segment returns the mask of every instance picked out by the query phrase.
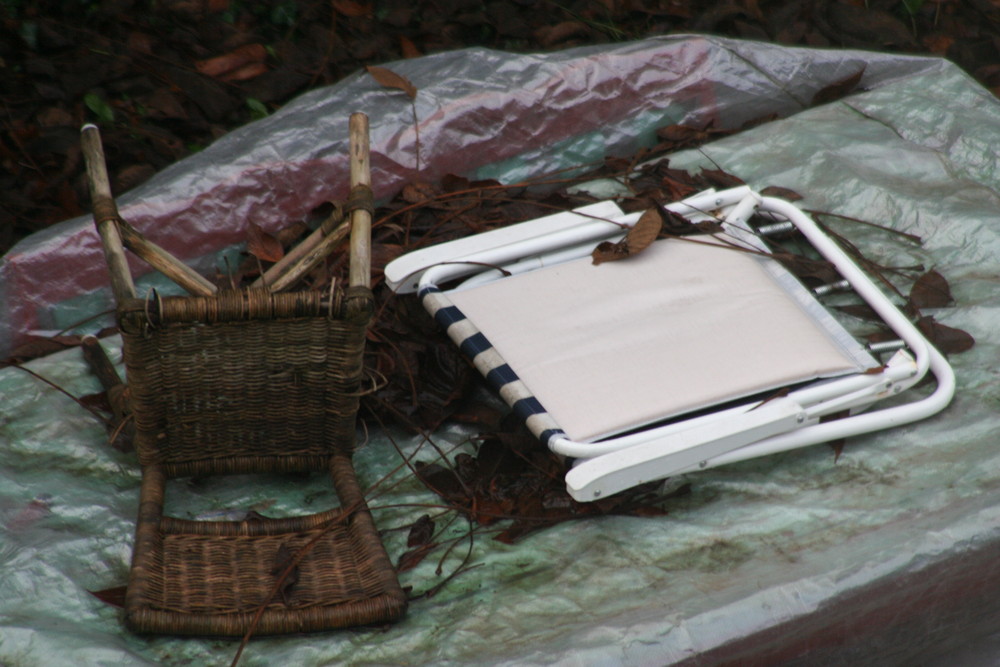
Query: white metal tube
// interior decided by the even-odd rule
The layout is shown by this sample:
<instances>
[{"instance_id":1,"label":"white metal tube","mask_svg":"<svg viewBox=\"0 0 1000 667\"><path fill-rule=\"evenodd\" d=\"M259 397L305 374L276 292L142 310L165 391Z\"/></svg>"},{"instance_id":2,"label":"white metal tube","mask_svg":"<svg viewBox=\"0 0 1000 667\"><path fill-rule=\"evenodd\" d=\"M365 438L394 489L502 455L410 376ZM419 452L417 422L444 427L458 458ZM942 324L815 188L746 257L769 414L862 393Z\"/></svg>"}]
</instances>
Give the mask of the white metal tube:
<instances>
[{"instance_id":1,"label":"white metal tube","mask_svg":"<svg viewBox=\"0 0 1000 667\"><path fill-rule=\"evenodd\" d=\"M846 403L862 402L864 396L874 397L880 386L912 375L912 365L910 369L891 367L881 374L869 375L855 375L818 384L789 394L788 398L803 406L809 415L837 411L843 398ZM746 412L754 406L743 405L706 415L593 443L574 441L568 438L557 438L550 442L550 447L555 453L574 458L589 458L602 455L654 440L668 438L703 422L730 419ZM836 404L825 405L823 401L836 400Z\"/></svg>"},{"instance_id":2,"label":"white metal tube","mask_svg":"<svg viewBox=\"0 0 1000 667\"><path fill-rule=\"evenodd\" d=\"M588 241L601 239L623 231L619 225L611 222L589 221L578 226L511 244L474 253L463 258L460 262L437 265L426 270L419 281L419 288L439 284L466 275L482 271L491 266L500 266L517 261L525 257L545 253L572 244L574 245Z\"/></svg>"},{"instance_id":3,"label":"white metal tube","mask_svg":"<svg viewBox=\"0 0 1000 667\"><path fill-rule=\"evenodd\" d=\"M932 416L948 405L954 395L956 385L954 372L944 357L931 346L929 352L931 370L937 380L937 387L931 395L921 400L903 405L810 426L783 435L775 436L710 459L704 467L708 468L781 452L809 445L823 443L909 423ZM675 471L678 474L696 469L691 467Z\"/></svg>"},{"instance_id":4,"label":"white metal tube","mask_svg":"<svg viewBox=\"0 0 1000 667\"><path fill-rule=\"evenodd\" d=\"M782 215L795 225L820 253L837 268L838 272L849 282L851 286L908 345L916 357L917 363L917 376L924 376L929 366L928 344L923 336L902 312L897 309L843 250L819 228L817 224L794 205L782 200L770 197L764 197L761 202L761 208Z\"/></svg>"},{"instance_id":5,"label":"white metal tube","mask_svg":"<svg viewBox=\"0 0 1000 667\"><path fill-rule=\"evenodd\" d=\"M439 284L466 275L483 271L483 265L502 266L524 258L545 253L570 245L577 245L585 242L609 237L622 232L621 225L639 216L630 215L614 223L596 220L590 220L574 227L467 255L457 264L442 264L428 269L419 280L420 288ZM711 190L699 193L679 202L674 202L666 207L670 210L680 214L705 213L736 204L752 192L747 185L719 192Z\"/></svg>"}]
</instances>

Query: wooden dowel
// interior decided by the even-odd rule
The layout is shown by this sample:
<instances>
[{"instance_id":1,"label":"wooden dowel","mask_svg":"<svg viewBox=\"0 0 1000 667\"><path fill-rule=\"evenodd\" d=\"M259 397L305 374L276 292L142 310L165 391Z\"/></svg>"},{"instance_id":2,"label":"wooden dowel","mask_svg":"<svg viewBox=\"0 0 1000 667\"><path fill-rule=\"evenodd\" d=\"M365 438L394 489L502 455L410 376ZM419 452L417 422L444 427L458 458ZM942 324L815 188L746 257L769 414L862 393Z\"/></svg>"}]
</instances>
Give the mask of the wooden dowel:
<instances>
[{"instance_id":1,"label":"wooden dowel","mask_svg":"<svg viewBox=\"0 0 1000 667\"><path fill-rule=\"evenodd\" d=\"M99 380L106 391L114 387L123 383L115 368L97 338L92 335L87 335L82 338L82 349L84 357L94 374Z\"/></svg>"},{"instance_id":2,"label":"wooden dowel","mask_svg":"<svg viewBox=\"0 0 1000 667\"><path fill-rule=\"evenodd\" d=\"M212 283L158 245L148 240L137 230L125 221L119 218L118 224L124 246L193 295L204 296L210 296L216 293L218 288Z\"/></svg>"},{"instance_id":3,"label":"wooden dowel","mask_svg":"<svg viewBox=\"0 0 1000 667\"><path fill-rule=\"evenodd\" d=\"M218 290L213 284L162 248L150 241L121 218L111 193L105 158L98 128L92 124L86 124L81 131L82 149L85 157L93 207L95 223L101 236L107 262L111 273L112 287L116 300L120 303L127 298L134 298L136 293L124 252L125 247L193 294L208 297Z\"/></svg>"},{"instance_id":4,"label":"wooden dowel","mask_svg":"<svg viewBox=\"0 0 1000 667\"><path fill-rule=\"evenodd\" d=\"M111 425L111 431L114 437L112 445L121 451L131 451L133 446L134 424L126 421L129 414L129 410L126 387L117 372L97 338L92 335L85 335L82 340L82 349L84 357L94 374L99 380L107 395L108 400L112 408L113 418Z\"/></svg>"},{"instance_id":5,"label":"wooden dowel","mask_svg":"<svg viewBox=\"0 0 1000 667\"><path fill-rule=\"evenodd\" d=\"M261 276L251 284L251 288L261 288L266 287L273 291L279 291L275 289L275 284L286 284L282 278L285 274L294 271L301 275L311 270L312 266L306 271L300 271L298 263L320 244L332 229L342 221L343 215L342 207L335 205L335 209L323 223L305 239L287 253ZM327 247L332 251L332 246Z\"/></svg>"},{"instance_id":6,"label":"wooden dowel","mask_svg":"<svg viewBox=\"0 0 1000 667\"><path fill-rule=\"evenodd\" d=\"M345 237L350 228L346 222L342 222L338 227L325 237L307 253L300 258L297 264L276 278L273 283L268 283L268 287L271 292L279 292L292 286L324 259Z\"/></svg>"},{"instance_id":7,"label":"wooden dowel","mask_svg":"<svg viewBox=\"0 0 1000 667\"><path fill-rule=\"evenodd\" d=\"M99 129L94 124L86 124L81 130L81 145L85 160L93 211L94 221L101 239L111 278L111 286L116 302L120 304L126 300L135 297L136 291L125 255L121 235L117 224L118 212L112 196Z\"/></svg>"},{"instance_id":8,"label":"wooden dowel","mask_svg":"<svg viewBox=\"0 0 1000 667\"><path fill-rule=\"evenodd\" d=\"M274 293L290 288L329 254L343 239L349 231L351 235L351 255L349 279L349 285L370 286L370 243L371 213L365 209L352 209L348 223L342 223L325 237L322 231L326 223L313 233L301 244L268 270L263 276L253 283L253 287L266 287ZM369 152L368 119L364 114L356 113L350 117L349 129L350 145L350 184L353 192L356 185L371 187Z\"/></svg>"},{"instance_id":9,"label":"wooden dowel","mask_svg":"<svg viewBox=\"0 0 1000 667\"><path fill-rule=\"evenodd\" d=\"M349 281L350 286L370 287L371 261L371 211L355 208L351 212L351 251ZM362 113L354 113L350 116L349 127L350 157L350 181L352 192L357 185L371 187L369 132L368 117Z\"/></svg>"}]
</instances>

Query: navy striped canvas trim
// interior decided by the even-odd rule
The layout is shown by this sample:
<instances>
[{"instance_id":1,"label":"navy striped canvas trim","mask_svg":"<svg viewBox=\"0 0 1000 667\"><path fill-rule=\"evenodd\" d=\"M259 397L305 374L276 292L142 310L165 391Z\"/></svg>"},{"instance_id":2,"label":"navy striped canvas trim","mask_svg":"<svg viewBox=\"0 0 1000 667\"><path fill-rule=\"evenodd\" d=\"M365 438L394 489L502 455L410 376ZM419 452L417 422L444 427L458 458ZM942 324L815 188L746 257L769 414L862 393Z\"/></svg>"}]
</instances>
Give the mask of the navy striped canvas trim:
<instances>
[{"instance_id":1,"label":"navy striped canvas trim","mask_svg":"<svg viewBox=\"0 0 1000 667\"><path fill-rule=\"evenodd\" d=\"M427 293L440 293L441 290L435 285L429 285L423 287L419 289L418 294L418 298L422 300Z\"/></svg>"},{"instance_id":2,"label":"navy striped canvas trim","mask_svg":"<svg viewBox=\"0 0 1000 667\"><path fill-rule=\"evenodd\" d=\"M455 306L448 306L439 309L434 316L435 321L446 331L452 324L467 319L462 312Z\"/></svg>"},{"instance_id":3,"label":"navy striped canvas trim","mask_svg":"<svg viewBox=\"0 0 1000 667\"><path fill-rule=\"evenodd\" d=\"M562 437L566 437L566 433L561 429L547 429L541 433L538 437L547 447L552 439Z\"/></svg>"},{"instance_id":4,"label":"navy striped canvas trim","mask_svg":"<svg viewBox=\"0 0 1000 667\"><path fill-rule=\"evenodd\" d=\"M482 333L476 333L462 341L460 345L460 349L468 358L473 359L482 352L492 347L490 343ZM513 378L517 379L516 374Z\"/></svg>"},{"instance_id":5,"label":"navy striped canvas trim","mask_svg":"<svg viewBox=\"0 0 1000 667\"><path fill-rule=\"evenodd\" d=\"M511 406L515 414L523 421L527 421L528 418L534 415L541 414L546 412L542 405L534 396L530 396L517 401Z\"/></svg>"},{"instance_id":6,"label":"navy striped canvas trim","mask_svg":"<svg viewBox=\"0 0 1000 667\"><path fill-rule=\"evenodd\" d=\"M486 377L487 381L498 390L503 386L511 382L517 381L519 378L509 365L504 364L490 370Z\"/></svg>"},{"instance_id":7,"label":"navy striped canvas trim","mask_svg":"<svg viewBox=\"0 0 1000 667\"><path fill-rule=\"evenodd\" d=\"M490 384L498 391L519 419L525 422L534 435L547 445L552 438L566 436L512 368L506 363L492 344L458 308L452 304L445 293L435 286L425 286L419 290L419 296L426 310L432 314L438 325L445 329L464 355L471 359Z\"/></svg>"}]
</instances>

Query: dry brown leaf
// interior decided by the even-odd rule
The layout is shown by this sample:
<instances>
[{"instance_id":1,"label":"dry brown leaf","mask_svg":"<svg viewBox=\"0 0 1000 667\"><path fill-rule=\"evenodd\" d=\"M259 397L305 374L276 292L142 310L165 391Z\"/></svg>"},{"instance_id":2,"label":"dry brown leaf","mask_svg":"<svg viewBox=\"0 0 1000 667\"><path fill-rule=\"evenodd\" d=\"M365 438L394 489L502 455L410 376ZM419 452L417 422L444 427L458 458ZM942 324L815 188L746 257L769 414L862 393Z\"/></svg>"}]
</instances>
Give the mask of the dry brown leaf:
<instances>
[{"instance_id":1,"label":"dry brown leaf","mask_svg":"<svg viewBox=\"0 0 1000 667\"><path fill-rule=\"evenodd\" d=\"M158 88L148 95L140 99L141 103L146 107L147 111L151 117L159 119L174 119L187 120L189 115L182 102L171 91L165 88Z\"/></svg>"},{"instance_id":2,"label":"dry brown leaf","mask_svg":"<svg viewBox=\"0 0 1000 667\"><path fill-rule=\"evenodd\" d=\"M416 46L413 41L404 35L400 35L399 38L401 52L404 58L415 58L423 55L421 51Z\"/></svg>"},{"instance_id":3,"label":"dry brown leaf","mask_svg":"<svg viewBox=\"0 0 1000 667\"><path fill-rule=\"evenodd\" d=\"M703 143L708 140L710 135L707 130L692 126L680 124L675 124L659 128L656 132L659 139L670 143L673 147L678 148Z\"/></svg>"},{"instance_id":4,"label":"dry brown leaf","mask_svg":"<svg viewBox=\"0 0 1000 667\"><path fill-rule=\"evenodd\" d=\"M437 547L437 543L426 543L403 553L397 561L396 568L397 573L402 573L411 570L421 563L432 550Z\"/></svg>"},{"instance_id":5,"label":"dry brown leaf","mask_svg":"<svg viewBox=\"0 0 1000 667\"><path fill-rule=\"evenodd\" d=\"M364 17L372 15L372 8L371 4L357 2L356 0L332 0L332 6L335 11L344 16L349 17Z\"/></svg>"},{"instance_id":6,"label":"dry brown leaf","mask_svg":"<svg viewBox=\"0 0 1000 667\"><path fill-rule=\"evenodd\" d=\"M125 597L127 590L126 586L120 586L97 591L87 591L92 595L106 604L120 608L124 608L125 602Z\"/></svg>"},{"instance_id":7,"label":"dry brown leaf","mask_svg":"<svg viewBox=\"0 0 1000 667\"><path fill-rule=\"evenodd\" d=\"M592 264L596 266L604 262L620 260L628 256L627 249L622 241L615 243L616 242L605 241L597 245L592 252Z\"/></svg>"},{"instance_id":8,"label":"dry brown leaf","mask_svg":"<svg viewBox=\"0 0 1000 667\"><path fill-rule=\"evenodd\" d=\"M62 108L53 106L42 109L36 116L36 121L40 127L46 128L51 127L64 127L74 125L76 121L75 116L68 111Z\"/></svg>"},{"instance_id":9,"label":"dry brown leaf","mask_svg":"<svg viewBox=\"0 0 1000 667\"><path fill-rule=\"evenodd\" d=\"M266 64L262 62L254 62L245 65L229 72L222 76L218 77L221 81L231 82L234 81L246 81L257 77L267 72L268 68Z\"/></svg>"},{"instance_id":10,"label":"dry brown leaf","mask_svg":"<svg viewBox=\"0 0 1000 667\"><path fill-rule=\"evenodd\" d=\"M720 169L702 169L701 175L711 186L723 189L740 186L746 184L743 180L736 176Z\"/></svg>"},{"instance_id":11,"label":"dry brown leaf","mask_svg":"<svg viewBox=\"0 0 1000 667\"><path fill-rule=\"evenodd\" d=\"M403 254L403 246L398 244L375 243L372 245L371 264L372 268L379 271L383 270L386 265Z\"/></svg>"},{"instance_id":12,"label":"dry brown leaf","mask_svg":"<svg viewBox=\"0 0 1000 667\"><path fill-rule=\"evenodd\" d=\"M417 92L417 88L406 78L386 68L378 66L367 66L366 70L378 83L384 87L400 90L407 94L411 99L415 99Z\"/></svg>"},{"instance_id":13,"label":"dry brown leaf","mask_svg":"<svg viewBox=\"0 0 1000 667\"><path fill-rule=\"evenodd\" d=\"M128 50L135 53L139 53L149 55L153 54L154 50L155 41L153 37L146 33L134 30L128 34L126 43Z\"/></svg>"},{"instance_id":14,"label":"dry brown leaf","mask_svg":"<svg viewBox=\"0 0 1000 667\"><path fill-rule=\"evenodd\" d=\"M115 179L117 190L123 192L131 189L151 178L156 173L156 169L150 164L138 164L136 165L130 165L124 168L117 173Z\"/></svg>"},{"instance_id":15,"label":"dry brown leaf","mask_svg":"<svg viewBox=\"0 0 1000 667\"><path fill-rule=\"evenodd\" d=\"M846 304L834 307L839 311L862 320L872 322L881 322L881 317L867 303L862 304Z\"/></svg>"},{"instance_id":16,"label":"dry brown leaf","mask_svg":"<svg viewBox=\"0 0 1000 667\"><path fill-rule=\"evenodd\" d=\"M251 222L248 228L247 239L247 251L262 261L277 262L284 256L284 252L281 243L273 236L264 231L260 226L255 223Z\"/></svg>"},{"instance_id":17,"label":"dry brown leaf","mask_svg":"<svg viewBox=\"0 0 1000 667\"><path fill-rule=\"evenodd\" d=\"M432 184L424 182L407 183L403 188L400 194L404 201L413 204L424 202L433 199L437 194L437 192Z\"/></svg>"},{"instance_id":18,"label":"dry brown leaf","mask_svg":"<svg viewBox=\"0 0 1000 667\"><path fill-rule=\"evenodd\" d=\"M26 342L14 349L11 354L10 359L24 361L45 356L80 344L81 340L79 336L55 336L53 337L32 337Z\"/></svg>"},{"instance_id":19,"label":"dry brown leaf","mask_svg":"<svg viewBox=\"0 0 1000 667\"><path fill-rule=\"evenodd\" d=\"M909 296L911 303L918 308L939 308L951 305L954 301L947 280L937 271L931 270L919 277L911 288Z\"/></svg>"},{"instance_id":20,"label":"dry brown leaf","mask_svg":"<svg viewBox=\"0 0 1000 667\"><path fill-rule=\"evenodd\" d=\"M810 279L816 280L820 284L827 284L835 282L841 279L839 274L831 262L824 260L813 259L788 252L776 252L771 255L801 280Z\"/></svg>"},{"instance_id":21,"label":"dry brown leaf","mask_svg":"<svg viewBox=\"0 0 1000 667\"><path fill-rule=\"evenodd\" d=\"M954 43L955 41L954 37L947 35L938 33L924 36L921 40L924 46L931 52L938 55L944 56Z\"/></svg>"},{"instance_id":22,"label":"dry brown leaf","mask_svg":"<svg viewBox=\"0 0 1000 667\"><path fill-rule=\"evenodd\" d=\"M535 31L534 35L541 45L547 47L587 33L588 29L587 25L579 21L566 21L554 25L542 27Z\"/></svg>"},{"instance_id":23,"label":"dry brown leaf","mask_svg":"<svg viewBox=\"0 0 1000 667\"><path fill-rule=\"evenodd\" d=\"M608 261L615 261L635 255L644 250L655 241L659 234L663 224L663 220L659 211L655 207L644 212L640 218L628 231L623 239L615 243L609 242L602 242L592 251L592 262L595 266Z\"/></svg>"},{"instance_id":24,"label":"dry brown leaf","mask_svg":"<svg viewBox=\"0 0 1000 667\"><path fill-rule=\"evenodd\" d=\"M309 226L304 222L300 221L291 224L278 231L274 236L283 247L290 246L301 237L309 232Z\"/></svg>"},{"instance_id":25,"label":"dry brown leaf","mask_svg":"<svg viewBox=\"0 0 1000 667\"><path fill-rule=\"evenodd\" d=\"M299 581L300 571L298 565L293 565L296 554L296 550L288 544L281 544L274 557L270 574L280 578L280 586L278 591L283 602L287 605L289 601L292 590Z\"/></svg>"},{"instance_id":26,"label":"dry brown leaf","mask_svg":"<svg viewBox=\"0 0 1000 667\"><path fill-rule=\"evenodd\" d=\"M865 67L863 66L856 73L821 89L815 94L811 102L812 106L816 106L837 100L843 98L853 91L860 81L865 71Z\"/></svg>"},{"instance_id":27,"label":"dry brown leaf","mask_svg":"<svg viewBox=\"0 0 1000 667\"><path fill-rule=\"evenodd\" d=\"M766 196L781 198L791 202L802 200L802 196L793 190L779 186L767 186L759 193Z\"/></svg>"},{"instance_id":28,"label":"dry brown leaf","mask_svg":"<svg viewBox=\"0 0 1000 667\"><path fill-rule=\"evenodd\" d=\"M668 235L679 236L692 234L696 229L687 218L667 208L662 208L661 213L664 217L662 228Z\"/></svg>"},{"instance_id":29,"label":"dry brown leaf","mask_svg":"<svg viewBox=\"0 0 1000 667\"><path fill-rule=\"evenodd\" d=\"M206 76L217 78L239 69L251 63L263 63L267 57L267 51L262 44L256 43L242 46L228 53L212 58L195 62L195 66L198 72Z\"/></svg>"},{"instance_id":30,"label":"dry brown leaf","mask_svg":"<svg viewBox=\"0 0 1000 667\"><path fill-rule=\"evenodd\" d=\"M975 338L967 332L963 330L947 326L937 322L933 316L924 316L915 323L922 334L944 354L955 354L967 351L975 345Z\"/></svg>"},{"instance_id":31,"label":"dry brown leaf","mask_svg":"<svg viewBox=\"0 0 1000 667\"><path fill-rule=\"evenodd\" d=\"M644 212L638 221L631 227L626 235L625 240L628 246L629 253L633 255L644 250L655 241L659 234L663 223L661 215L657 209L651 208Z\"/></svg>"},{"instance_id":32,"label":"dry brown leaf","mask_svg":"<svg viewBox=\"0 0 1000 667\"><path fill-rule=\"evenodd\" d=\"M425 514L420 517L411 525L407 540L407 547L413 547L420 546L429 543L434 534L435 526L434 522L429 515Z\"/></svg>"}]
</instances>

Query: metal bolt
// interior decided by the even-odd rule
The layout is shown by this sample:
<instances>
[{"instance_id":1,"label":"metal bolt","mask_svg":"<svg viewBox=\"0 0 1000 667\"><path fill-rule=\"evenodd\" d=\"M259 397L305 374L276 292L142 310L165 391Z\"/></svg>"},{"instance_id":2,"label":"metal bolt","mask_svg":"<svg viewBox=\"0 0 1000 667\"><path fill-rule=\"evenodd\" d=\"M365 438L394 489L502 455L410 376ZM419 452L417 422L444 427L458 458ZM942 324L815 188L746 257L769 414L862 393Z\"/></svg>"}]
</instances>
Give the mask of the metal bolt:
<instances>
[{"instance_id":1,"label":"metal bolt","mask_svg":"<svg viewBox=\"0 0 1000 667\"><path fill-rule=\"evenodd\" d=\"M906 345L904 341L897 339L893 340L871 343L868 346L869 351L875 353L895 351L901 349Z\"/></svg>"},{"instance_id":2,"label":"metal bolt","mask_svg":"<svg viewBox=\"0 0 1000 667\"><path fill-rule=\"evenodd\" d=\"M834 292L847 290L851 288L850 283L846 279L832 283L822 285L814 289L813 291L816 296L823 296Z\"/></svg>"},{"instance_id":3,"label":"metal bolt","mask_svg":"<svg viewBox=\"0 0 1000 667\"><path fill-rule=\"evenodd\" d=\"M793 231L796 229L793 223L785 221L787 222L770 223L772 224L762 225L757 228L757 233L762 236L774 235Z\"/></svg>"}]
</instances>

